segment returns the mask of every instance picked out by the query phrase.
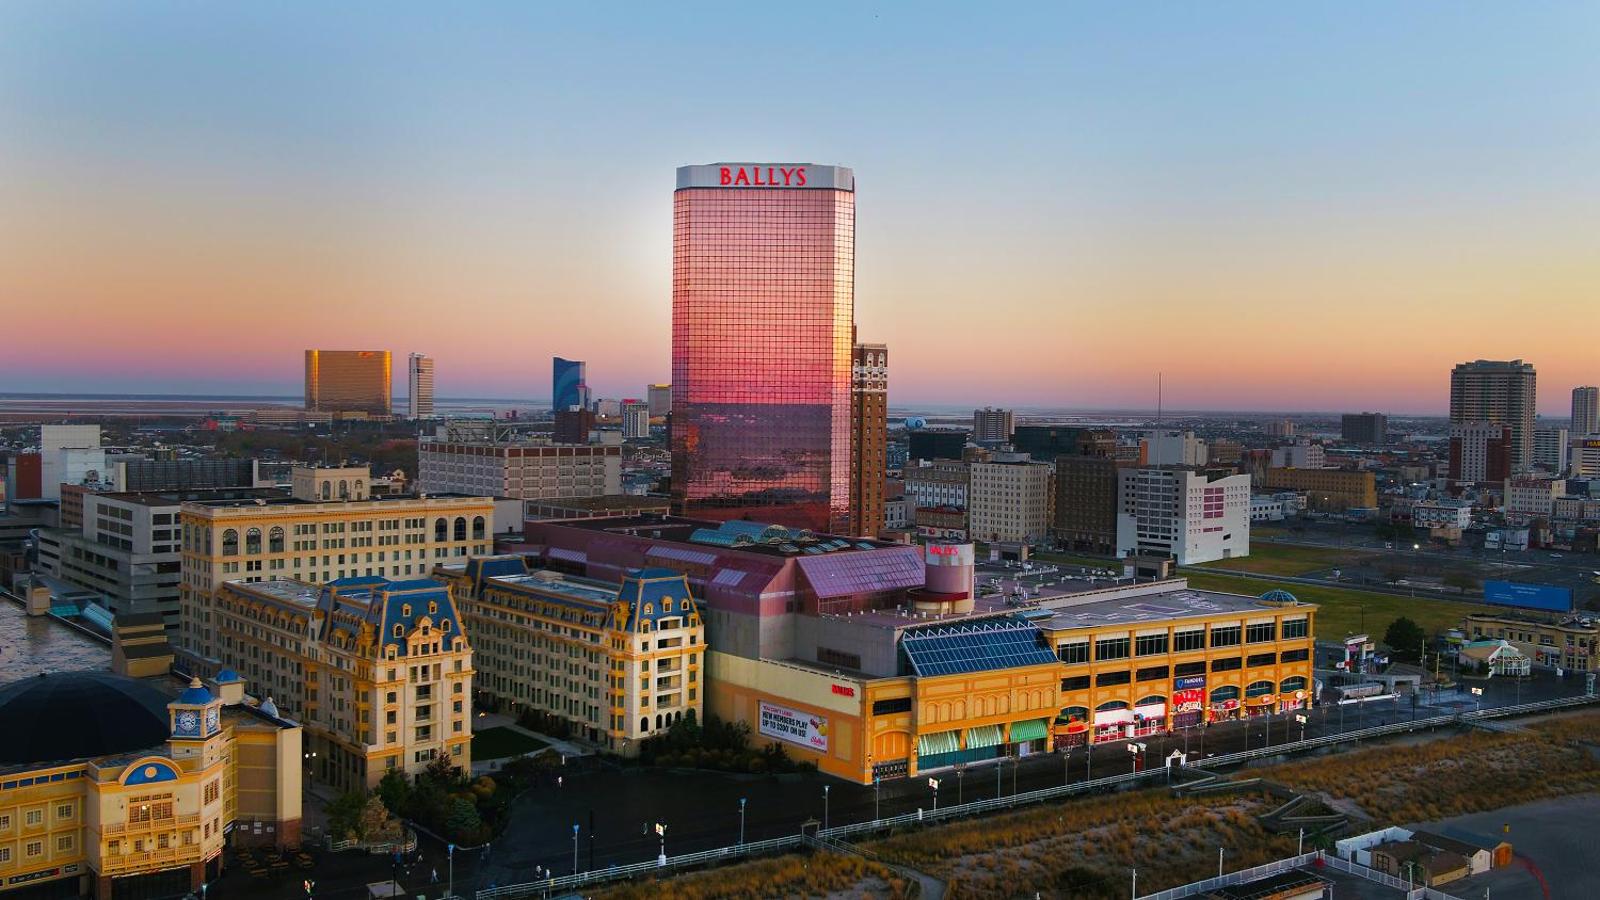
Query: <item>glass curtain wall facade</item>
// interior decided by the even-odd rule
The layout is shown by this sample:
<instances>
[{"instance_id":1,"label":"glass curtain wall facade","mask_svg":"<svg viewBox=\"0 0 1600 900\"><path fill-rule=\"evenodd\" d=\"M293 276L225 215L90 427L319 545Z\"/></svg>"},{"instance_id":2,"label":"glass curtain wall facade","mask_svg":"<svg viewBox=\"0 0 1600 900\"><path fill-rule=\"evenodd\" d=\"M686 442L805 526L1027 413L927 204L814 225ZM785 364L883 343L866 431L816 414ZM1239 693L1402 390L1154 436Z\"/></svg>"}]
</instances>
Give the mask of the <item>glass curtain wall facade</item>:
<instances>
[{"instance_id":1,"label":"glass curtain wall facade","mask_svg":"<svg viewBox=\"0 0 1600 900\"><path fill-rule=\"evenodd\" d=\"M305 350L305 406L307 410L330 412L362 412L378 416L386 416L391 414L391 351L349 351Z\"/></svg>"},{"instance_id":2,"label":"glass curtain wall facade","mask_svg":"<svg viewBox=\"0 0 1600 900\"><path fill-rule=\"evenodd\" d=\"M853 340L854 186L850 169L798 164L720 164L679 168L674 204L672 431L674 509L682 514L715 519L744 518L834 533L848 532L850 515L851 372Z\"/></svg>"},{"instance_id":3,"label":"glass curtain wall facade","mask_svg":"<svg viewBox=\"0 0 1600 900\"><path fill-rule=\"evenodd\" d=\"M587 406L586 387L586 365L584 361L554 357L552 369L552 409L558 411L568 410Z\"/></svg>"}]
</instances>

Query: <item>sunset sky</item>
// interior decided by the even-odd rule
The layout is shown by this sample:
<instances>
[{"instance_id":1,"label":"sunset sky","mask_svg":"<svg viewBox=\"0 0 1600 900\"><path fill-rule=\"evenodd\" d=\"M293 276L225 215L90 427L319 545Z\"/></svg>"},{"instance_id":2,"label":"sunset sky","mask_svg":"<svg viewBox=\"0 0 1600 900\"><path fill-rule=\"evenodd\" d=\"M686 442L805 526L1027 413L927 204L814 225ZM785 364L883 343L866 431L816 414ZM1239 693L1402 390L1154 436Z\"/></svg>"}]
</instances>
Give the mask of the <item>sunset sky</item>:
<instances>
[{"instance_id":1,"label":"sunset sky","mask_svg":"<svg viewBox=\"0 0 1600 900\"><path fill-rule=\"evenodd\" d=\"M1157 369L1165 373L1168 408L1444 412L1450 366L1461 359L1522 357L1539 367L1541 412L1564 416L1571 386L1600 382L1600 3L1052 3L993 12L978 4L548 4L265 4L9 2L0 11L0 391L299 393L304 347L424 351L437 358L439 395L547 398L552 354L585 359L598 396L634 396L669 373L671 197L676 165L727 160L805 161L853 166L857 179L857 320L861 337L890 344L892 402L1151 407Z\"/></svg>"}]
</instances>

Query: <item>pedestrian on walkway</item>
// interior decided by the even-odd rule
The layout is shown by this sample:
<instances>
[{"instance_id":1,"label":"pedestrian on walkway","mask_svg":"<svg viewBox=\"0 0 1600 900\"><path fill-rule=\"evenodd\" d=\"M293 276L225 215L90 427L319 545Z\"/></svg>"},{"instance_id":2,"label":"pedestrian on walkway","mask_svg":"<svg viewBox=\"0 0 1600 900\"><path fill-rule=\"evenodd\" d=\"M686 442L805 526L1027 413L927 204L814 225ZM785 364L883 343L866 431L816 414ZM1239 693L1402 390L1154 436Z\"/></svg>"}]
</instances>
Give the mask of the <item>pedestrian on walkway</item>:
<instances>
[{"instance_id":1,"label":"pedestrian on walkway","mask_svg":"<svg viewBox=\"0 0 1600 900\"><path fill-rule=\"evenodd\" d=\"M439 875L436 868L431 870L431 883L437 884L439 881Z\"/></svg>"}]
</instances>

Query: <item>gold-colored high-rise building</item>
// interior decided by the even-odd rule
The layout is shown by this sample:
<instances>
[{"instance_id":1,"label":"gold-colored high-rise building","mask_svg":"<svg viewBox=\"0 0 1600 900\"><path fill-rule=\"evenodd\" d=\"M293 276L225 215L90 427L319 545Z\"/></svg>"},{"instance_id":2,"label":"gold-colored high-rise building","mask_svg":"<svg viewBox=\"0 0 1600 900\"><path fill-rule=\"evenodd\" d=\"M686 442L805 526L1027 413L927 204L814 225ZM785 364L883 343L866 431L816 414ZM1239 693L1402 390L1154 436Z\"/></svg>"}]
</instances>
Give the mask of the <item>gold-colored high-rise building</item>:
<instances>
[{"instance_id":1,"label":"gold-colored high-rise building","mask_svg":"<svg viewBox=\"0 0 1600 900\"><path fill-rule=\"evenodd\" d=\"M850 534L875 538L885 527L885 481L887 473L887 349L885 344L856 343L853 348L851 400Z\"/></svg>"},{"instance_id":2,"label":"gold-colored high-rise building","mask_svg":"<svg viewBox=\"0 0 1600 900\"><path fill-rule=\"evenodd\" d=\"M376 416L391 415L391 352L386 350L359 351L305 350L305 409L313 411L347 413L365 413Z\"/></svg>"}]
</instances>

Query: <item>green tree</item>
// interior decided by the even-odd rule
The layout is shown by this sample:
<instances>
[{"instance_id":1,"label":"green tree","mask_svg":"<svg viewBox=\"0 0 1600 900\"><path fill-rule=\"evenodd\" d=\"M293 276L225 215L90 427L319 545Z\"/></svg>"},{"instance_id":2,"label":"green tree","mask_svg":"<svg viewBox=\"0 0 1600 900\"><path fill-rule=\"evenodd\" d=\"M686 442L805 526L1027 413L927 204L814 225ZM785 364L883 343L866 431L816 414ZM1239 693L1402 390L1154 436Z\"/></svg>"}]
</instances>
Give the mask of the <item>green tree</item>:
<instances>
[{"instance_id":1,"label":"green tree","mask_svg":"<svg viewBox=\"0 0 1600 900\"><path fill-rule=\"evenodd\" d=\"M368 802L368 797L364 791L348 791L340 796L328 806L329 830L331 837L338 840L359 840L363 811Z\"/></svg>"},{"instance_id":2,"label":"green tree","mask_svg":"<svg viewBox=\"0 0 1600 900\"><path fill-rule=\"evenodd\" d=\"M1422 648L1427 636L1424 630L1412 620L1406 617L1400 617L1391 622L1384 635L1384 641L1390 648L1394 657L1412 662L1417 662L1421 659Z\"/></svg>"},{"instance_id":3,"label":"green tree","mask_svg":"<svg viewBox=\"0 0 1600 900\"><path fill-rule=\"evenodd\" d=\"M413 789L406 777L399 769L387 771L377 786L376 795L389 810L397 815L407 815L412 802Z\"/></svg>"},{"instance_id":4,"label":"green tree","mask_svg":"<svg viewBox=\"0 0 1600 900\"><path fill-rule=\"evenodd\" d=\"M452 838L458 841L463 841L472 839L481 827L481 820L475 805L462 797L451 797L448 805L444 823Z\"/></svg>"}]
</instances>

